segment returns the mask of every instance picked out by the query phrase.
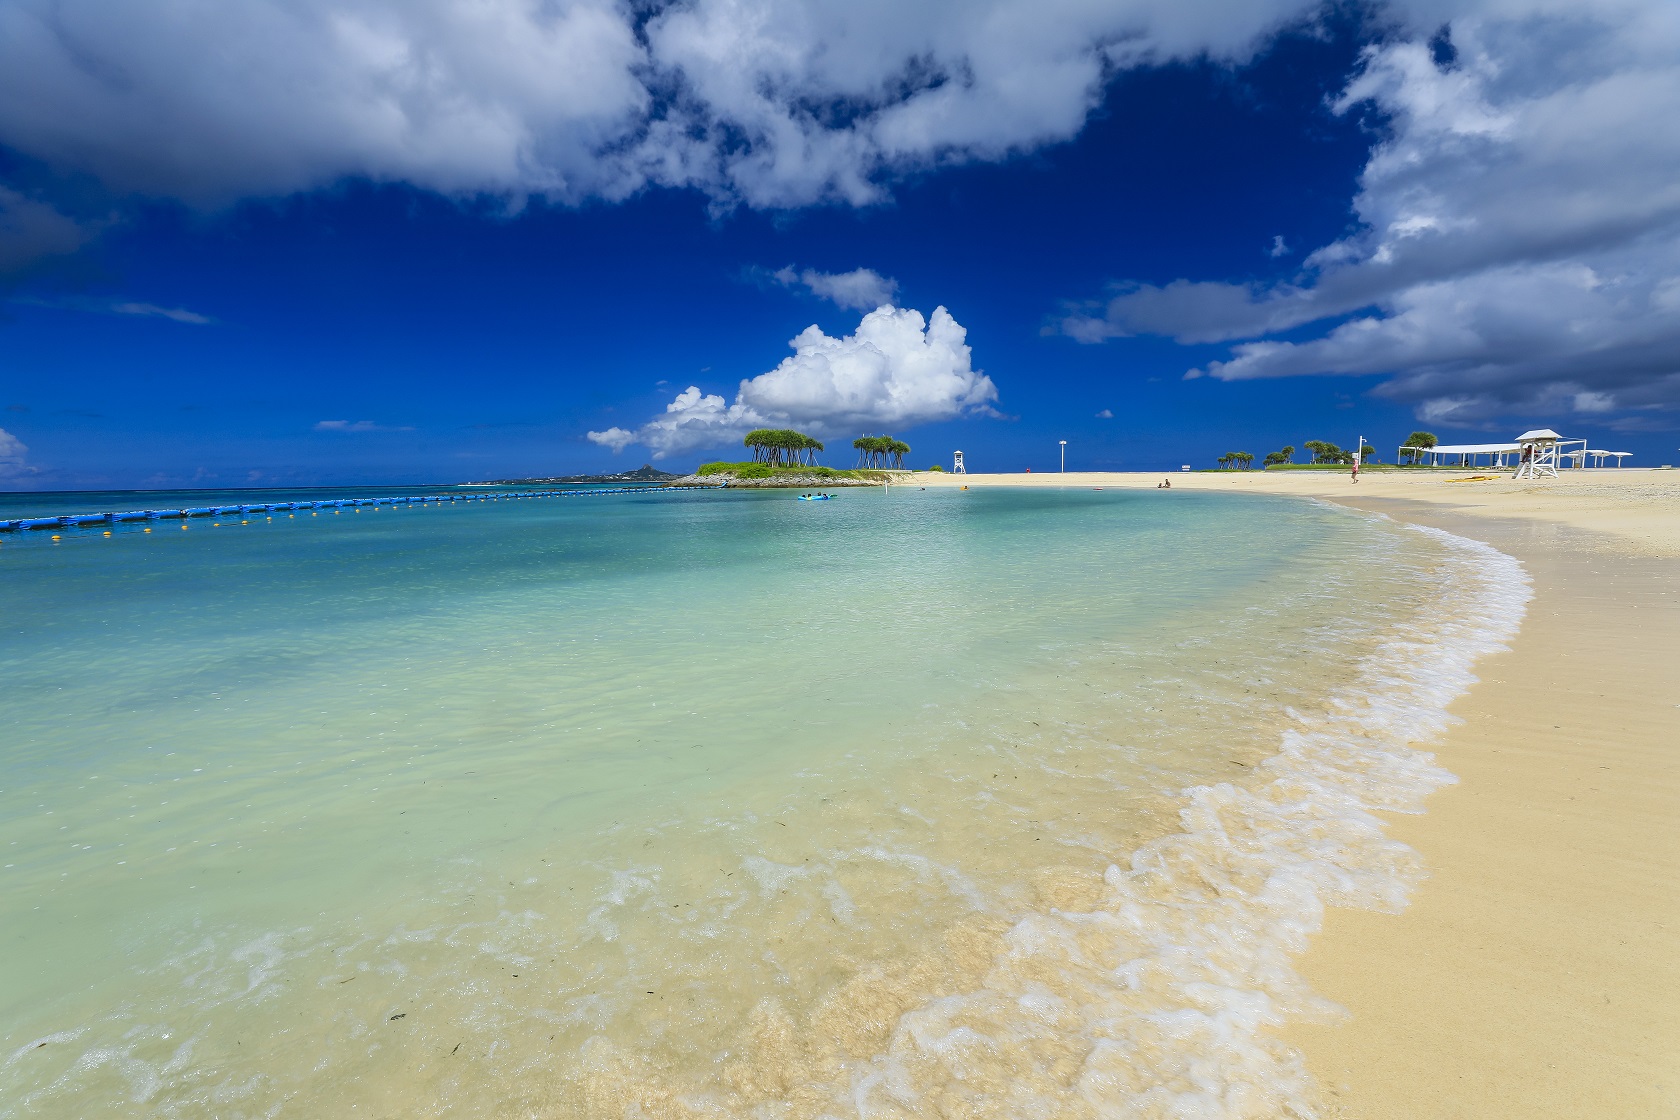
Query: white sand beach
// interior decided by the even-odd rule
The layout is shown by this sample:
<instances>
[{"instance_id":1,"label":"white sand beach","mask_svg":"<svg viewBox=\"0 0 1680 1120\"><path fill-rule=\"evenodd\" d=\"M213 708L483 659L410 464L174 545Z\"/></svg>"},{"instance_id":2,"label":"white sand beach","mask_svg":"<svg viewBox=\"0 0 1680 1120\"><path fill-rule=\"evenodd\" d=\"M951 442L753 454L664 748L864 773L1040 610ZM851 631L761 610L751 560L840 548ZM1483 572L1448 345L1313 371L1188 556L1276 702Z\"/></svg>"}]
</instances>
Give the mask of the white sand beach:
<instances>
[{"instance_id":1,"label":"white sand beach","mask_svg":"<svg viewBox=\"0 0 1680 1120\"><path fill-rule=\"evenodd\" d=\"M1519 483L1497 472L1366 472L1355 485L1344 471L1171 474L1173 490L1241 491L1323 498L1481 540L1521 560L1534 579L1536 596L1513 648L1480 663L1481 682L1452 707L1461 722L1438 743L1423 743L1461 782L1431 798L1425 815L1392 817L1391 834L1420 851L1431 873L1400 916L1336 909L1300 967L1319 992L1349 1010L1342 1023L1289 1027L1286 1040L1302 1049L1334 1115L1349 1117L1670 1117L1680 1113L1680 801L1680 471L1611 469ZM1163 475L1112 473L949 476L914 475L914 486L1156 487Z\"/></svg>"}]
</instances>

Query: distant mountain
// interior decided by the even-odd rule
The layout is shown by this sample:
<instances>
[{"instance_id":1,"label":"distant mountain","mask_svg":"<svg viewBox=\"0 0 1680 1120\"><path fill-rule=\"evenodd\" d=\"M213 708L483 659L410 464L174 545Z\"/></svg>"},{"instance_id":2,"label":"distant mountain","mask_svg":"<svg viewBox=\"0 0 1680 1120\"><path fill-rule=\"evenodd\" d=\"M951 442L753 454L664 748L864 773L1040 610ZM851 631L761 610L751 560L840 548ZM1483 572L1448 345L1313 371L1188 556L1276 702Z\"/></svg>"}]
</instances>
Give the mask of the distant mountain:
<instances>
[{"instance_id":1,"label":"distant mountain","mask_svg":"<svg viewBox=\"0 0 1680 1120\"><path fill-rule=\"evenodd\" d=\"M569 476L559 477L539 477L468 482L461 485L480 486L624 483L657 483L670 481L683 476L658 470L649 465L645 465L637 470L614 474Z\"/></svg>"}]
</instances>

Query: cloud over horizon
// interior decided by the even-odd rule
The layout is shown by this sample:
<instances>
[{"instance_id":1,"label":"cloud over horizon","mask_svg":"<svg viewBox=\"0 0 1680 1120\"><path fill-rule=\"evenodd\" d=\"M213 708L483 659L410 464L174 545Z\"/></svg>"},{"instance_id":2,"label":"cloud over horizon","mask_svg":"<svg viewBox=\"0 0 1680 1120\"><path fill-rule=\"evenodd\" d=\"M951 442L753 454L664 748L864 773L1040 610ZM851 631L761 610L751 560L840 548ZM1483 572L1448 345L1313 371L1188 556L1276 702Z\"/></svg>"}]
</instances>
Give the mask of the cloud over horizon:
<instances>
[{"instance_id":1,"label":"cloud over horizon","mask_svg":"<svg viewBox=\"0 0 1680 1120\"><path fill-rule=\"evenodd\" d=\"M1182 279L1163 285L1124 283L1104 305L1065 316L1059 329L1083 343L1141 334L1167 335L1188 344L1234 341L1230 357L1186 374L1236 380L1323 374L1385 375L1376 394L1410 404L1420 418L1472 425L1515 414L1622 411L1610 426L1647 423L1638 414L1680 409L1680 130L1650 125L1680 116L1680 5L1628 0L1583 7L1534 1L1441 9L1447 32L1432 45L1422 36L1373 46L1333 107L1338 114L1373 106L1389 124L1363 171L1354 204L1359 230L1310 254L1296 277L1257 284ZM1280 340L1266 336L1326 322L1319 337ZM1450 58L1435 57L1450 40Z\"/></svg>"},{"instance_id":2,"label":"cloud over horizon","mask_svg":"<svg viewBox=\"0 0 1680 1120\"><path fill-rule=\"evenodd\" d=\"M0 427L0 478L13 478L25 474L34 473L34 469L28 466L26 460L29 449L20 439L4 429Z\"/></svg>"},{"instance_id":3,"label":"cloud over horizon","mask_svg":"<svg viewBox=\"0 0 1680 1120\"><path fill-rule=\"evenodd\" d=\"M789 342L794 352L771 371L741 382L733 403L691 384L664 411L634 431L618 427L586 433L589 440L618 452L633 442L648 446L655 458L735 442L757 426L795 426L820 434L867 428L898 427L991 412L998 393L990 378L973 369L965 329L940 305L926 320L919 311L881 306L863 316L855 333L834 339L813 324Z\"/></svg>"}]
</instances>

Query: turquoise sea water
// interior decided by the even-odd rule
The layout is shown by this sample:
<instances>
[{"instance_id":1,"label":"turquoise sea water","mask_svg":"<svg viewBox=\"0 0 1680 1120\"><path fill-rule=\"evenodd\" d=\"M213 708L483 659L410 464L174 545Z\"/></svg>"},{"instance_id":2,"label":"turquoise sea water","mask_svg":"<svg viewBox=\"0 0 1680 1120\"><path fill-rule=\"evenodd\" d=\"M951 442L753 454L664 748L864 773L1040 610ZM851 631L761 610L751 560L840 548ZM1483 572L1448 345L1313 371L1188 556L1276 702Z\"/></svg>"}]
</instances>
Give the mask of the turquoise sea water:
<instances>
[{"instance_id":1,"label":"turquoise sea water","mask_svg":"<svg viewBox=\"0 0 1680 1120\"><path fill-rule=\"evenodd\" d=\"M989 986L1034 922L1103 909L1130 854L1184 826L1184 790L1253 783L1292 733L1347 706L1381 643L1472 610L1460 557L1437 539L1319 505L1251 497L1142 491L858 491L818 504L776 492L652 494L206 521L0 543L0 920L0 1117L545 1116L1099 1115L1121 1095L1179 1083L1205 1036L1130 1045L1125 1073L1090 1080L1106 1036L1069 1010L1104 981L1061 966L928 1035L917 1018ZM160 506L168 500L88 496L76 510ZM1256 1065L1278 1095L1306 1092ZM1174 1012L1139 1005L1140 1022Z\"/></svg>"}]
</instances>

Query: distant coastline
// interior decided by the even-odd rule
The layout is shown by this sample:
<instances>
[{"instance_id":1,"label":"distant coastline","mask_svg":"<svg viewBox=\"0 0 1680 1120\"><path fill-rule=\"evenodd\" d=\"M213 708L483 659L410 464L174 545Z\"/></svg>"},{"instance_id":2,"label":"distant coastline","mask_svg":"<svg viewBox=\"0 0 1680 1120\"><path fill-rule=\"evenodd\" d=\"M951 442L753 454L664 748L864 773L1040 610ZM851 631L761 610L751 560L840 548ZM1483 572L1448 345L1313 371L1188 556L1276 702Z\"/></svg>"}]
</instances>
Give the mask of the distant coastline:
<instances>
[{"instance_id":1,"label":"distant coastline","mask_svg":"<svg viewBox=\"0 0 1680 1120\"><path fill-rule=\"evenodd\" d=\"M612 474L539 477L463 482L456 485L469 487L492 486L518 486L623 483L627 482L668 483L677 481L682 475L661 471L648 464L633 471Z\"/></svg>"}]
</instances>

